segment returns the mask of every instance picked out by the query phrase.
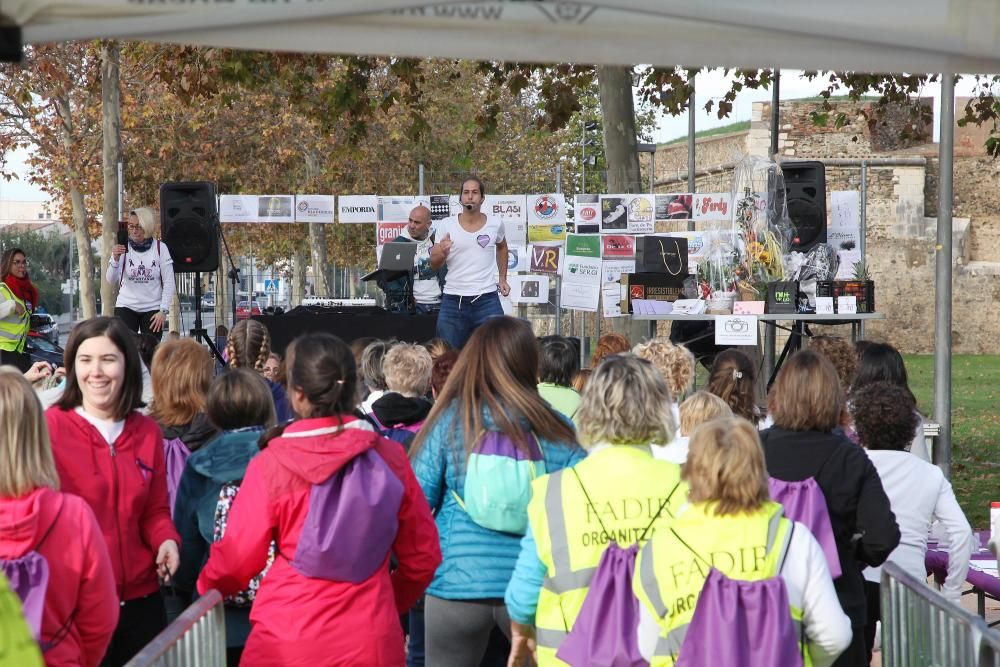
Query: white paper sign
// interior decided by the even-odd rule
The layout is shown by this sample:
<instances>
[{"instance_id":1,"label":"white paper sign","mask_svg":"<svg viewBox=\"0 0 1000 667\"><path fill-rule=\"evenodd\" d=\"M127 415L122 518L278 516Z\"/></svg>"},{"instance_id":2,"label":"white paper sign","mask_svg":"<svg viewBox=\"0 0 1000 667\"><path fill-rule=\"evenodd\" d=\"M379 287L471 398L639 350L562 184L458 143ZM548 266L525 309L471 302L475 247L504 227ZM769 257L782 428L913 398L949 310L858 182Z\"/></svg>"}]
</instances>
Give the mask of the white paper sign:
<instances>
[{"instance_id":1,"label":"white paper sign","mask_svg":"<svg viewBox=\"0 0 1000 667\"><path fill-rule=\"evenodd\" d=\"M562 282L561 290L561 306L565 309L578 310L590 312L596 312L598 306L601 289L601 283L591 284L593 285Z\"/></svg>"},{"instance_id":2,"label":"white paper sign","mask_svg":"<svg viewBox=\"0 0 1000 667\"><path fill-rule=\"evenodd\" d=\"M751 315L716 315L715 320L715 345L756 345L758 336L758 317Z\"/></svg>"},{"instance_id":3,"label":"white paper sign","mask_svg":"<svg viewBox=\"0 0 1000 667\"><path fill-rule=\"evenodd\" d=\"M816 314L831 314L829 315L835 314L833 297L822 297L818 296L815 298Z\"/></svg>"},{"instance_id":4,"label":"white paper sign","mask_svg":"<svg viewBox=\"0 0 1000 667\"><path fill-rule=\"evenodd\" d=\"M602 301L604 317L621 317L623 314L621 310L621 303L622 293L621 286L616 282L612 283L607 283L602 286L602 293L601 297Z\"/></svg>"},{"instance_id":5,"label":"white paper sign","mask_svg":"<svg viewBox=\"0 0 1000 667\"><path fill-rule=\"evenodd\" d=\"M584 257L567 255L563 258L562 271L563 281L576 284L599 285L602 281L602 260L598 258Z\"/></svg>"},{"instance_id":6,"label":"white paper sign","mask_svg":"<svg viewBox=\"0 0 1000 667\"><path fill-rule=\"evenodd\" d=\"M527 220L526 195L486 195L481 211L489 216L498 218L503 221L505 230L505 237L509 245L523 246L527 244Z\"/></svg>"},{"instance_id":7,"label":"white paper sign","mask_svg":"<svg viewBox=\"0 0 1000 667\"><path fill-rule=\"evenodd\" d=\"M377 210L378 220L384 222L407 222L411 211L418 206L423 206L430 209L430 198L425 196L379 196Z\"/></svg>"},{"instance_id":8,"label":"white paper sign","mask_svg":"<svg viewBox=\"0 0 1000 667\"><path fill-rule=\"evenodd\" d=\"M654 195L633 195L629 200L627 206L627 229L628 233L636 234L653 233L655 230L654 211Z\"/></svg>"},{"instance_id":9,"label":"white paper sign","mask_svg":"<svg viewBox=\"0 0 1000 667\"><path fill-rule=\"evenodd\" d=\"M374 223L378 221L377 213L378 203L378 197L374 195L344 195L337 198L338 218L339 223Z\"/></svg>"},{"instance_id":10,"label":"white paper sign","mask_svg":"<svg viewBox=\"0 0 1000 667\"><path fill-rule=\"evenodd\" d=\"M311 195L301 194L295 196L295 221L309 223L333 223L335 214L335 197L331 195Z\"/></svg>"},{"instance_id":11,"label":"white paper sign","mask_svg":"<svg viewBox=\"0 0 1000 667\"><path fill-rule=\"evenodd\" d=\"M567 222L566 211L565 195L558 193L551 194L527 195L526 199L527 207L527 221L529 225L539 224L544 225L561 224Z\"/></svg>"},{"instance_id":12,"label":"white paper sign","mask_svg":"<svg viewBox=\"0 0 1000 667\"><path fill-rule=\"evenodd\" d=\"M256 222L257 218L257 195L222 195L220 198L220 206L219 217L221 223L239 223Z\"/></svg>"},{"instance_id":13,"label":"white paper sign","mask_svg":"<svg viewBox=\"0 0 1000 667\"><path fill-rule=\"evenodd\" d=\"M856 191L832 191L831 196L831 207L829 224L827 236L827 242L835 251L839 260L839 264L835 279L852 279L854 275L854 264L861 261L860 240L860 193Z\"/></svg>"},{"instance_id":14,"label":"white paper sign","mask_svg":"<svg viewBox=\"0 0 1000 667\"><path fill-rule=\"evenodd\" d=\"M526 246L508 245L508 273L516 273L528 271L530 266L530 249Z\"/></svg>"},{"instance_id":15,"label":"white paper sign","mask_svg":"<svg viewBox=\"0 0 1000 667\"><path fill-rule=\"evenodd\" d=\"M731 219L731 193L701 193L694 195L692 214L693 219L697 221L727 221Z\"/></svg>"},{"instance_id":16,"label":"white paper sign","mask_svg":"<svg viewBox=\"0 0 1000 667\"><path fill-rule=\"evenodd\" d=\"M840 314L857 314L857 297L852 295L848 296L837 296L837 309Z\"/></svg>"},{"instance_id":17,"label":"white paper sign","mask_svg":"<svg viewBox=\"0 0 1000 667\"><path fill-rule=\"evenodd\" d=\"M601 207L598 195L576 195L574 199L574 219L575 227L578 233L595 233L600 231L601 213Z\"/></svg>"},{"instance_id":18,"label":"white paper sign","mask_svg":"<svg viewBox=\"0 0 1000 667\"><path fill-rule=\"evenodd\" d=\"M544 304L549 303L549 289L550 285L548 276L530 274L528 275L508 276L508 283L511 289L510 298L514 304Z\"/></svg>"},{"instance_id":19,"label":"white paper sign","mask_svg":"<svg viewBox=\"0 0 1000 667\"><path fill-rule=\"evenodd\" d=\"M294 212L294 195L259 195L257 198L257 217L259 222L274 223L291 223L295 221Z\"/></svg>"},{"instance_id":20,"label":"white paper sign","mask_svg":"<svg viewBox=\"0 0 1000 667\"><path fill-rule=\"evenodd\" d=\"M635 260L610 260L604 259L602 265L602 280L606 283L618 283L622 274L628 274L635 273Z\"/></svg>"}]
</instances>

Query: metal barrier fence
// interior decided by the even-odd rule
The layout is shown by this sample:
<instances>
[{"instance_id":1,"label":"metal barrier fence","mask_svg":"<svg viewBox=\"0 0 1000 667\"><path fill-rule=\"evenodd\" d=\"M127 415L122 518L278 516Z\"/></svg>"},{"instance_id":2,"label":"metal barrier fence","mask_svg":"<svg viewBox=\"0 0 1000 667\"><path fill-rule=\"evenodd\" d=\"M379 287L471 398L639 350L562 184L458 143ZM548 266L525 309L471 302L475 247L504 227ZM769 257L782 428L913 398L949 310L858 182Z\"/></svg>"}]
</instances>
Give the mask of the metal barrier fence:
<instances>
[{"instance_id":1,"label":"metal barrier fence","mask_svg":"<svg viewBox=\"0 0 1000 667\"><path fill-rule=\"evenodd\" d=\"M905 572L895 564L887 563L882 568L881 590L882 612L882 666L888 667L932 666L953 667L1000 666L1000 632L990 628L983 619L950 602L924 582Z\"/></svg>"},{"instance_id":2,"label":"metal barrier fence","mask_svg":"<svg viewBox=\"0 0 1000 667\"><path fill-rule=\"evenodd\" d=\"M226 643L223 599L219 592L211 590L195 602L126 665L126 667L213 667L226 665Z\"/></svg>"}]
</instances>

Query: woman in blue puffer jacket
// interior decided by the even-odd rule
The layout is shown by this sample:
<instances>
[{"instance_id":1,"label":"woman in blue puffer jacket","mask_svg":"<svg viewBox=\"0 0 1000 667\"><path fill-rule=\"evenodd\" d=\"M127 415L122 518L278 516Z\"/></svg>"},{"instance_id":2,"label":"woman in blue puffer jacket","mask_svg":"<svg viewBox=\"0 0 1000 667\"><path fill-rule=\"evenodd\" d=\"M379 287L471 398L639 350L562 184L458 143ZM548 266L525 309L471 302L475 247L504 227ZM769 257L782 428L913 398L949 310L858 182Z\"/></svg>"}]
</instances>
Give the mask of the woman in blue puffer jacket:
<instances>
[{"instance_id":1,"label":"woman in blue puffer jacket","mask_svg":"<svg viewBox=\"0 0 1000 667\"><path fill-rule=\"evenodd\" d=\"M508 317L496 317L481 325L470 338L410 452L414 471L437 521L443 559L427 592L425 615L427 664L437 667L466 667L479 664L495 625L509 636L510 626L503 597L514 568L527 519L526 505L505 517L490 515L487 505L475 501L497 492L488 482L519 470L533 477L571 466L585 456L570 422L554 411L537 393L538 343L527 323ZM509 497L492 497L497 501L515 501L518 484L505 483ZM479 465L491 467L489 475L477 472ZM472 472L466 485L467 469Z\"/></svg>"}]
</instances>

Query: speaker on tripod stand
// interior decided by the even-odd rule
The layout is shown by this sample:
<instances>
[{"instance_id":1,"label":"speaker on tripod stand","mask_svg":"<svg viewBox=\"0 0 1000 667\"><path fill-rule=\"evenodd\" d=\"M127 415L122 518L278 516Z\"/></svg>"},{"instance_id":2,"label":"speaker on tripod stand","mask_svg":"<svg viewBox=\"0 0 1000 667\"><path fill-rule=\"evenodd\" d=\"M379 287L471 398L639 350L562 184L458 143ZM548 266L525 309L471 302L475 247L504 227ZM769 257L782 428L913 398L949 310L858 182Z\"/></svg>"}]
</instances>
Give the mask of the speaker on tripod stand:
<instances>
[{"instance_id":1,"label":"speaker on tripod stand","mask_svg":"<svg viewBox=\"0 0 1000 667\"><path fill-rule=\"evenodd\" d=\"M173 260L175 273L195 273L194 288L195 323L190 332L191 337L202 339L222 364L222 356L203 326L201 315L201 281L200 273L217 271L220 262L219 229L216 194L214 184L207 182L171 182L162 184L160 190L161 231L164 242L170 250Z\"/></svg>"},{"instance_id":2,"label":"speaker on tripod stand","mask_svg":"<svg viewBox=\"0 0 1000 667\"><path fill-rule=\"evenodd\" d=\"M827 243L827 222L825 176L825 167L822 162L814 161L781 162L780 166L784 177L784 193L787 210L793 229L790 249L805 253L818 244ZM780 211L780 205L774 209Z\"/></svg>"}]
</instances>

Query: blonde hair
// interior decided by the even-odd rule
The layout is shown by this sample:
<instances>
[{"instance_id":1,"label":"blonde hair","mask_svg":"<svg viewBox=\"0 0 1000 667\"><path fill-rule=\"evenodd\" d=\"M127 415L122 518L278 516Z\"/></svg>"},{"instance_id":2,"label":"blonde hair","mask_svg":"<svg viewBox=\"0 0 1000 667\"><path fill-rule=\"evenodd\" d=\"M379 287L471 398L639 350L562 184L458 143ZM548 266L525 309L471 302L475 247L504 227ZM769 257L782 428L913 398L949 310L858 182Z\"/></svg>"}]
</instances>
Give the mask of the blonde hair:
<instances>
[{"instance_id":1,"label":"blonde hair","mask_svg":"<svg viewBox=\"0 0 1000 667\"><path fill-rule=\"evenodd\" d=\"M178 426L190 424L205 407L206 397L214 374L214 364L209 351L191 338L168 341L159 345L154 353L151 370L153 397L150 414L161 426Z\"/></svg>"},{"instance_id":2,"label":"blonde hair","mask_svg":"<svg viewBox=\"0 0 1000 667\"><path fill-rule=\"evenodd\" d=\"M262 372L271 352L269 331L260 321L246 319L237 323L227 337L226 349L229 366L233 368L248 368Z\"/></svg>"},{"instance_id":3,"label":"blonde hair","mask_svg":"<svg viewBox=\"0 0 1000 667\"><path fill-rule=\"evenodd\" d=\"M667 444L674 438L676 427L670 405L670 393L663 377L650 362L630 354L607 356L593 371L582 394L580 406L575 416L578 423L580 442L586 446L602 443L619 444Z\"/></svg>"},{"instance_id":4,"label":"blonde hair","mask_svg":"<svg viewBox=\"0 0 1000 667\"><path fill-rule=\"evenodd\" d=\"M405 396L413 397L422 396L427 393L430 383L433 365L433 360L431 354L424 346L406 343L398 343L388 350L383 360L383 372L387 389L391 392L397 392Z\"/></svg>"},{"instance_id":5,"label":"blonde hair","mask_svg":"<svg viewBox=\"0 0 1000 667\"><path fill-rule=\"evenodd\" d=\"M694 393L681 404L679 409L680 417L680 435L689 436L697 426L707 421L718 418L729 418L734 416L730 406L719 397L707 391L702 390Z\"/></svg>"},{"instance_id":6,"label":"blonde hair","mask_svg":"<svg viewBox=\"0 0 1000 667\"><path fill-rule=\"evenodd\" d=\"M130 215L135 215L137 218L146 238L153 238L156 234L158 230L158 225L156 212L151 207L142 207L130 211Z\"/></svg>"},{"instance_id":7,"label":"blonde hair","mask_svg":"<svg viewBox=\"0 0 1000 667\"><path fill-rule=\"evenodd\" d=\"M667 338L657 337L644 343L640 343L634 346L632 351L636 355L651 362L662 374L674 400L680 401L692 388L695 372L695 360L693 355L685 346L672 344Z\"/></svg>"},{"instance_id":8,"label":"blonde hair","mask_svg":"<svg viewBox=\"0 0 1000 667\"><path fill-rule=\"evenodd\" d=\"M682 466L682 478L689 484L689 500L693 503L713 503L715 515L727 515L753 511L769 500L768 478L763 451L756 426L739 416L710 420L697 427L690 439L687 460Z\"/></svg>"},{"instance_id":9,"label":"blonde hair","mask_svg":"<svg viewBox=\"0 0 1000 667\"><path fill-rule=\"evenodd\" d=\"M39 399L23 375L14 368L0 366L0 497L15 498L22 496L40 487L59 488L59 480L51 449L47 426Z\"/></svg>"}]
</instances>

